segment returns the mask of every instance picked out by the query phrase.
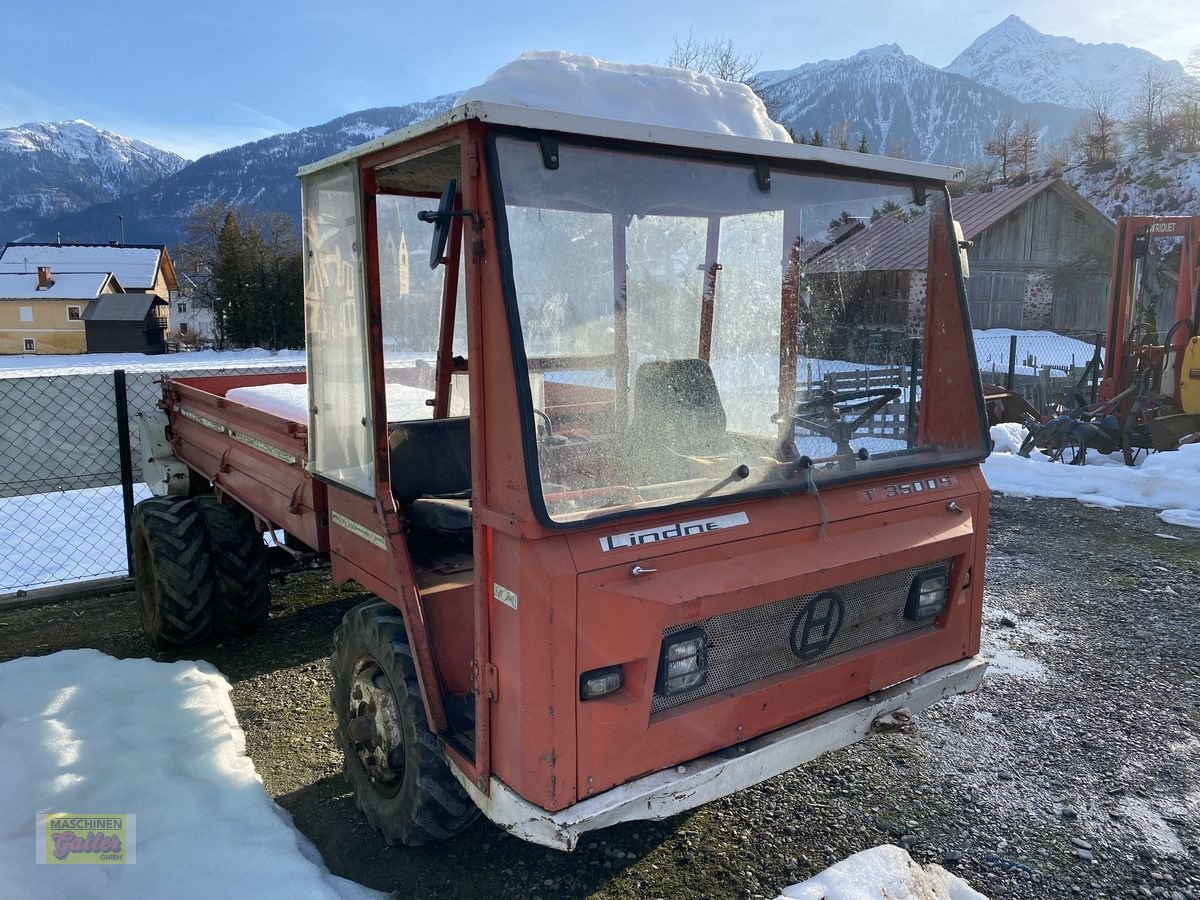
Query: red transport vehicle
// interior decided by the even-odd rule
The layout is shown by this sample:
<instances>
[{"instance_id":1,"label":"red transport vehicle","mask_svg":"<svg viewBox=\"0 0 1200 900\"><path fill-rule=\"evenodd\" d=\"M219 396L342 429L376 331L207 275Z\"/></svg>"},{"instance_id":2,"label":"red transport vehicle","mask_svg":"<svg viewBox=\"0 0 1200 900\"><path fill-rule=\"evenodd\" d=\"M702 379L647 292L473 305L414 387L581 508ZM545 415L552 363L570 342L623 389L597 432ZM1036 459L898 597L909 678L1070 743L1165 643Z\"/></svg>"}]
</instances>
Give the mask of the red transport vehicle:
<instances>
[{"instance_id":1,"label":"red transport vehicle","mask_svg":"<svg viewBox=\"0 0 1200 900\"><path fill-rule=\"evenodd\" d=\"M479 812L523 839L571 850L583 832L625 820L663 818L761 781L866 736L880 717L976 688L985 668L979 649L988 494L979 466L989 446L947 185L959 170L828 149L475 102L302 170L308 363L306 376L179 378L164 382L162 416L146 423L147 476L156 492L135 514L136 571L144 625L153 640L178 644L263 622L268 606L263 532L286 531L289 550L328 556L335 582L357 581L378 598L349 611L333 637L333 710L358 804L389 841L417 844L453 836ZM831 242L831 219L869 216L895 203L927 234L926 274L897 297L873 290L869 260L816 266ZM261 391L300 393L297 414L265 413L252 398Z\"/></svg>"}]
</instances>

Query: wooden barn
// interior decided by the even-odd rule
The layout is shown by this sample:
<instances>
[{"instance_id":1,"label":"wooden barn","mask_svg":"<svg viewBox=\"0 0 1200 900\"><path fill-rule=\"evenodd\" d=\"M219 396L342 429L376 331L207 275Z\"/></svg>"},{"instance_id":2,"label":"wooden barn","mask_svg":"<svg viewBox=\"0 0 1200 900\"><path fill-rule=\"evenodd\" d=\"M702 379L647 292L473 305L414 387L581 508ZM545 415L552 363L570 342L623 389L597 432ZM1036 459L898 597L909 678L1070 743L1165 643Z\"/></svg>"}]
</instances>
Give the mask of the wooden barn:
<instances>
[{"instance_id":1,"label":"wooden barn","mask_svg":"<svg viewBox=\"0 0 1200 900\"><path fill-rule=\"evenodd\" d=\"M972 244L967 292L974 328L1048 329L1063 332L1104 330L1106 319L1114 224L1065 181L1052 179L955 198L952 211ZM866 225L845 227L804 264L804 275L816 283L834 273L858 269L865 273L858 281L859 305L875 310L870 320L914 336L920 333L924 314L925 268L928 243L928 222L924 215L891 214Z\"/></svg>"},{"instance_id":2,"label":"wooden barn","mask_svg":"<svg viewBox=\"0 0 1200 900\"><path fill-rule=\"evenodd\" d=\"M136 352L155 354L166 352L167 317L168 303L153 293L131 293L127 294L103 294L83 311L83 316L88 352Z\"/></svg>"}]
</instances>

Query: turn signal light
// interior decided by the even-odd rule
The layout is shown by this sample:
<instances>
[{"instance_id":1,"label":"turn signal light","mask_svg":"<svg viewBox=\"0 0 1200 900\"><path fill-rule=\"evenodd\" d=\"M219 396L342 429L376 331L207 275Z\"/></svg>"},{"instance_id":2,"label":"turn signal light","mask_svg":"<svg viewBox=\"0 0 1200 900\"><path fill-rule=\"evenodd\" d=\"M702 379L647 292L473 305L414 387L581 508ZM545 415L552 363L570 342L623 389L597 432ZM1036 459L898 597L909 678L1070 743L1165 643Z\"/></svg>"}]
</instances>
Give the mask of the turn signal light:
<instances>
[{"instance_id":1,"label":"turn signal light","mask_svg":"<svg viewBox=\"0 0 1200 900\"><path fill-rule=\"evenodd\" d=\"M612 666L587 672L581 676L580 687L580 700L588 700L607 695L619 690L623 682L621 666Z\"/></svg>"}]
</instances>

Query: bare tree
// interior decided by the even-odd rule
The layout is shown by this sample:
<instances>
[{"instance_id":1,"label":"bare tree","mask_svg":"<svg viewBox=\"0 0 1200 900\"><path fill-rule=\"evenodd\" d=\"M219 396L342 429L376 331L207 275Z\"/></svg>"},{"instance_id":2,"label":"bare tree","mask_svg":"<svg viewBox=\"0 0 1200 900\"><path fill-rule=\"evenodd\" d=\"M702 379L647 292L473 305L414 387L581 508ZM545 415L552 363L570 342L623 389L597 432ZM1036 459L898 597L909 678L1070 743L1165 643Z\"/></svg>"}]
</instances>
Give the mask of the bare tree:
<instances>
[{"instance_id":1,"label":"bare tree","mask_svg":"<svg viewBox=\"0 0 1200 900\"><path fill-rule=\"evenodd\" d=\"M1152 154L1160 154L1172 145L1170 110L1176 85L1171 77L1161 70L1148 64L1137 83L1136 92L1130 106L1126 130L1138 148Z\"/></svg>"},{"instance_id":2,"label":"bare tree","mask_svg":"<svg viewBox=\"0 0 1200 900\"><path fill-rule=\"evenodd\" d=\"M884 151L884 155L890 157L900 159L913 159L914 156L911 144L907 138L902 136L893 136L889 140Z\"/></svg>"},{"instance_id":3,"label":"bare tree","mask_svg":"<svg viewBox=\"0 0 1200 900\"><path fill-rule=\"evenodd\" d=\"M1077 125L1070 138L1072 145L1083 157L1088 166L1094 169L1111 163L1118 155L1118 135L1120 124L1118 115L1119 95L1114 84L1097 82L1084 87L1084 95L1088 113Z\"/></svg>"},{"instance_id":4,"label":"bare tree","mask_svg":"<svg viewBox=\"0 0 1200 900\"><path fill-rule=\"evenodd\" d=\"M686 69L729 81L750 84L761 55L740 54L735 49L731 39L697 39L689 29L688 37L682 41L677 37L673 39L674 47L666 62L667 66Z\"/></svg>"},{"instance_id":5,"label":"bare tree","mask_svg":"<svg viewBox=\"0 0 1200 900\"><path fill-rule=\"evenodd\" d=\"M1027 178L1033 161L1037 158L1039 150L1039 123L1031 118L1026 117L1021 124L1020 128L1014 134L1011 146L1011 155L1014 165L1019 166L1021 178Z\"/></svg>"},{"instance_id":6,"label":"bare tree","mask_svg":"<svg viewBox=\"0 0 1200 900\"><path fill-rule=\"evenodd\" d=\"M852 140L850 122L843 120L833 124L829 132L828 145L843 150L850 150L854 148L854 144Z\"/></svg>"},{"instance_id":7,"label":"bare tree","mask_svg":"<svg viewBox=\"0 0 1200 900\"><path fill-rule=\"evenodd\" d=\"M1177 130L1180 149L1190 152L1200 150L1200 45L1191 52L1185 65L1188 75L1177 92L1176 107L1174 113L1178 125Z\"/></svg>"},{"instance_id":8,"label":"bare tree","mask_svg":"<svg viewBox=\"0 0 1200 900\"><path fill-rule=\"evenodd\" d=\"M965 166L965 178L960 185L950 185L951 195L958 196L965 194L990 191L997 178L998 159L994 158L985 158Z\"/></svg>"},{"instance_id":9,"label":"bare tree","mask_svg":"<svg viewBox=\"0 0 1200 900\"><path fill-rule=\"evenodd\" d=\"M989 139L984 146L985 154L997 158L1000 164L1000 179L1004 182L1008 181L1010 164L1012 161L1014 141L1017 130L1015 122L1011 115L1004 113L997 122Z\"/></svg>"}]
</instances>

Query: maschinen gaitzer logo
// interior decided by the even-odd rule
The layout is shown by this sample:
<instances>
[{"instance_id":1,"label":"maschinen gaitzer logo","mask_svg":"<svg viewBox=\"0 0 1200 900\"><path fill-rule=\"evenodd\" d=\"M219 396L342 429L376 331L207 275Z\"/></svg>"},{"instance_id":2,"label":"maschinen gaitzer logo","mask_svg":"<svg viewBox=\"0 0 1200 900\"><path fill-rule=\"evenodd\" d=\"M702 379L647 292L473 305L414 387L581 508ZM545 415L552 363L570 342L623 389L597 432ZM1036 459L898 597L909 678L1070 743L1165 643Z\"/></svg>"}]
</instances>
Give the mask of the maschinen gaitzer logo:
<instances>
[{"instance_id":1,"label":"maschinen gaitzer logo","mask_svg":"<svg viewBox=\"0 0 1200 900\"><path fill-rule=\"evenodd\" d=\"M131 864L136 863L136 816L123 814L37 814L36 821L35 861L39 864Z\"/></svg>"}]
</instances>

